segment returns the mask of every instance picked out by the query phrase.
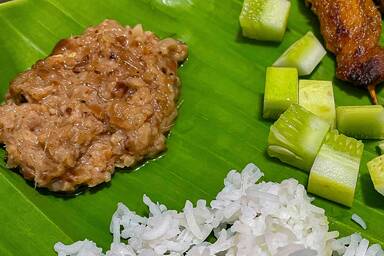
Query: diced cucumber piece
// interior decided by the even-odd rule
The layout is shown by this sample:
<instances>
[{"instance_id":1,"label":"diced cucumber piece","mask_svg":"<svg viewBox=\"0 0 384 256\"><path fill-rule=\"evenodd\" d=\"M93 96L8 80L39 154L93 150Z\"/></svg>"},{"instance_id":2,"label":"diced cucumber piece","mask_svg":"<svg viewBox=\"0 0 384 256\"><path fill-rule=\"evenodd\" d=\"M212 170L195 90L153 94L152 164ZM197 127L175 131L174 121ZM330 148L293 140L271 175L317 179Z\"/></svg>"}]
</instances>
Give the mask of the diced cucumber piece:
<instances>
[{"instance_id":1,"label":"diced cucumber piece","mask_svg":"<svg viewBox=\"0 0 384 256\"><path fill-rule=\"evenodd\" d=\"M309 171L324 139L330 127L327 122L297 104L292 104L271 127L268 139L268 153L271 157L275 157L288 164L299 168L303 170Z\"/></svg>"},{"instance_id":2,"label":"diced cucumber piece","mask_svg":"<svg viewBox=\"0 0 384 256\"><path fill-rule=\"evenodd\" d=\"M299 80L299 104L308 110L327 121L330 124L331 128L335 128L336 117L336 113L332 82L330 81L306 80Z\"/></svg>"},{"instance_id":3,"label":"diced cucumber piece","mask_svg":"<svg viewBox=\"0 0 384 256\"><path fill-rule=\"evenodd\" d=\"M384 154L380 156L375 158L367 163L367 165L370 175L376 191L383 195L384 195Z\"/></svg>"},{"instance_id":4,"label":"diced cucumber piece","mask_svg":"<svg viewBox=\"0 0 384 256\"><path fill-rule=\"evenodd\" d=\"M265 89L264 100L263 117L267 119L272 119L276 120L290 105L294 103L298 104L298 73L296 68L288 68L272 67L268 67L266 71L266 76Z\"/></svg>"},{"instance_id":5,"label":"diced cucumber piece","mask_svg":"<svg viewBox=\"0 0 384 256\"><path fill-rule=\"evenodd\" d=\"M329 132L324 143L321 148L315 160L310 172L308 187L308 191L312 193L338 203L351 207L353 202L354 196L359 170L360 162L363 151L364 144L362 142L338 133L335 129L334 131Z\"/></svg>"},{"instance_id":6,"label":"diced cucumber piece","mask_svg":"<svg viewBox=\"0 0 384 256\"><path fill-rule=\"evenodd\" d=\"M240 17L240 23L244 36L255 39L267 41L282 41L287 25L288 18L291 4L290 5L290 1L284 0L244 0L243 6Z\"/></svg>"},{"instance_id":7,"label":"diced cucumber piece","mask_svg":"<svg viewBox=\"0 0 384 256\"><path fill-rule=\"evenodd\" d=\"M276 61L272 66L289 67L297 67L299 75L308 75L312 73L312 72L326 54L326 51L322 45L312 32L309 32L301 38L288 48Z\"/></svg>"},{"instance_id":8,"label":"diced cucumber piece","mask_svg":"<svg viewBox=\"0 0 384 256\"><path fill-rule=\"evenodd\" d=\"M364 106L340 106L336 108L337 122L337 129L342 133L349 136L359 139L384 139L384 110L383 106L379 105L368 105Z\"/></svg>"},{"instance_id":9,"label":"diced cucumber piece","mask_svg":"<svg viewBox=\"0 0 384 256\"><path fill-rule=\"evenodd\" d=\"M379 149L381 155L384 155L384 141L381 141L377 146Z\"/></svg>"}]
</instances>

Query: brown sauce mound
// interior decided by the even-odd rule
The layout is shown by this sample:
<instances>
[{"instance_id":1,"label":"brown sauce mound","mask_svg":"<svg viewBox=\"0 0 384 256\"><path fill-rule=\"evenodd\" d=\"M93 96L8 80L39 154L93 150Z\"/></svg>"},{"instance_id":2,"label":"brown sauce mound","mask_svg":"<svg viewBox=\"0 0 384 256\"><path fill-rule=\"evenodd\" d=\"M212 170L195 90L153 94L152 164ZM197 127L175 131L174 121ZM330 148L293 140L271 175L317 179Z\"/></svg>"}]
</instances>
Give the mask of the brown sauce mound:
<instances>
[{"instance_id":1,"label":"brown sauce mound","mask_svg":"<svg viewBox=\"0 0 384 256\"><path fill-rule=\"evenodd\" d=\"M9 167L20 167L20 171L26 179L33 180L38 187L45 187L54 191L73 191L83 185L91 187L110 180L115 167L129 167L141 160L154 156L165 149L165 134L169 131L177 113L176 103L179 93L180 82L177 73L178 65L187 58L187 46L173 39L161 40L152 33L143 31L140 24L133 28L122 26L113 20L107 20L97 26L87 29L83 35L77 36L62 40L57 44L50 56L34 64L31 69L19 75L12 81L4 103L0 108L0 141L6 145Z\"/></svg>"}]
</instances>

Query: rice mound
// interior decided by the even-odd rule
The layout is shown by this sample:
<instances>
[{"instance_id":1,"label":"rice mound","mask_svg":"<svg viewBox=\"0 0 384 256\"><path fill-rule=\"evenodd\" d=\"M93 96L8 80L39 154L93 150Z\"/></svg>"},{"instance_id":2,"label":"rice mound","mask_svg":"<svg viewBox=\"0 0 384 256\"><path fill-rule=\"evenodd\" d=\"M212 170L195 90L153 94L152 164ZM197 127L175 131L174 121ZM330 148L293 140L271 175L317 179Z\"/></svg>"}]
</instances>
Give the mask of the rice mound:
<instances>
[{"instance_id":1,"label":"rice mound","mask_svg":"<svg viewBox=\"0 0 384 256\"><path fill-rule=\"evenodd\" d=\"M186 201L183 211L168 210L164 205L152 202L149 197L143 195L143 200L149 209L149 217L140 216L130 210L123 204L119 203L116 211L113 215L109 231L113 234L113 241L109 251L103 254L102 249L89 240L79 241L71 245L65 245L59 242L53 247L59 256L155 256L164 255L177 256L181 255L194 256L209 256L213 255L240 256L256 255L261 256L326 256L330 255L361 256L380 256L384 255L382 248L377 244L369 247L369 242L357 234L336 240L339 235L336 231L328 232L328 222L324 210L311 204L313 199L308 196L304 187L292 178L279 183L267 182L255 183L264 175L254 164L248 164L241 173L231 170L224 180L224 188L209 205L203 200L199 200L195 207L190 201ZM212 234L217 239L212 243L206 240Z\"/></svg>"}]
</instances>

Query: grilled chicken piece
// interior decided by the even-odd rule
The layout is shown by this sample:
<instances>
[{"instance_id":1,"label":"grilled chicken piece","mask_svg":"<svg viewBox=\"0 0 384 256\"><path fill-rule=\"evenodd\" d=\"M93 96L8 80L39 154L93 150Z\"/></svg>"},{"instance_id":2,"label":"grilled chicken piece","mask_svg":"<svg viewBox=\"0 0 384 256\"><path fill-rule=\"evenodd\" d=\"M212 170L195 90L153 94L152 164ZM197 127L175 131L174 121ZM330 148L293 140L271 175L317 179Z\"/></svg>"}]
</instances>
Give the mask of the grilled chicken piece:
<instances>
[{"instance_id":1,"label":"grilled chicken piece","mask_svg":"<svg viewBox=\"0 0 384 256\"><path fill-rule=\"evenodd\" d=\"M311 0L312 9L319 19L320 23L321 32L325 40L327 49L336 55L337 65L337 77L342 80L348 81L359 87L366 88L369 90L373 103L377 105L377 99L375 89L376 85L384 80L384 49L379 46L379 40L381 32L381 16L375 4L372 0ZM380 3L384 1L380 0Z\"/></svg>"}]
</instances>

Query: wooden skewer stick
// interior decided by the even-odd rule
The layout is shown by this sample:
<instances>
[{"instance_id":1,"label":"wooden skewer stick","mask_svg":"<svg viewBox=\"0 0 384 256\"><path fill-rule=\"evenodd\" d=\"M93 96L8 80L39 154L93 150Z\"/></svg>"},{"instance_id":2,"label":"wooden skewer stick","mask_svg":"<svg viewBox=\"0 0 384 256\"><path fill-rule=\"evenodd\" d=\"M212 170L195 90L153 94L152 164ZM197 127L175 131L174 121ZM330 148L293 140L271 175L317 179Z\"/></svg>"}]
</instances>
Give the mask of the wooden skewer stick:
<instances>
[{"instance_id":1,"label":"wooden skewer stick","mask_svg":"<svg viewBox=\"0 0 384 256\"><path fill-rule=\"evenodd\" d=\"M368 88L368 90L370 94L371 100L374 105L378 105L377 95L376 92L375 87L377 86L373 85L369 85Z\"/></svg>"}]
</instances>

